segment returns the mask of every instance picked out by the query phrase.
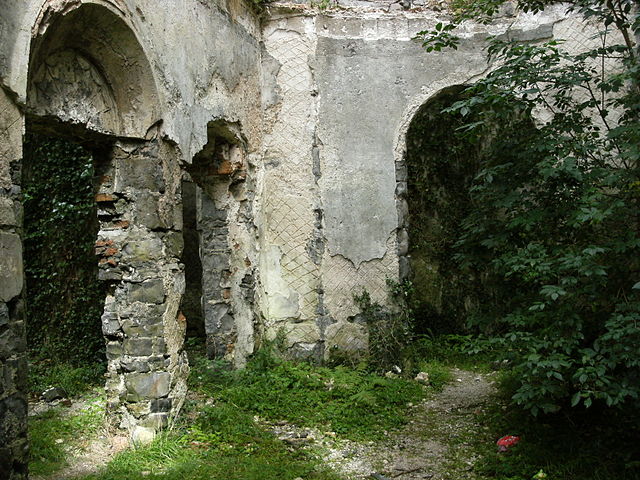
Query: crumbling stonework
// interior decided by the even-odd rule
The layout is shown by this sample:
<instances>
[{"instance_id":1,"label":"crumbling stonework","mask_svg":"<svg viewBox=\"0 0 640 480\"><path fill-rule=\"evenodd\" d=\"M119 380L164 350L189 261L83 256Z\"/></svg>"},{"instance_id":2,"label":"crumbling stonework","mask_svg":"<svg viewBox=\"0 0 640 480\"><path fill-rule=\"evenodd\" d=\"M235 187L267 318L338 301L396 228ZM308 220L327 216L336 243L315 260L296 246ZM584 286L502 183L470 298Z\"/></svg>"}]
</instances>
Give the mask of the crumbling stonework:
<instances>
[{"instance_id":1,"label":"crumbling stonework","mask_svg":"<svg viewBox=\"0 0 640 480\"><path fill-rule=\"evenodd\" d=\"M6 91L0 87L0 306L0 476L9 480L25 479L27 475L28 448L27 441L27 363L24 312L22 294L24 283L22 260L22 245L20 240L22 216L20 201L20 166L19 161L22 155L22 131L24 127L24 118Z\"/></svg>"},{"instance_id":2,"label":"crumbling stonework","mask_svg":"<svg viewBox=\"0 0 640 480\"><path fill-rule=\"evenodd\" d=\"M100 228L95 244L101 279L109 285L102 321L108 355L107 394L114 424L129 429L135 440L146 441L177 414L184 398L189 363L182 349L187 322L201 318L210 354L243 366L260 341L282 335L289 355L320 361L339 353L359 355L367 349L367 326L359 321L353 295L367 289L373 301L387 303L387 280L407 277L408 265L405 140L409 124L421 105L443 88L472 82L490 69L482 49L486 34L508 35L536 42L568 29L561 7L536 16L508 11L493 25L466 24L458 51L426 54L414 35L447 19L442 5L404 1L340 0L340 8L321 10L306 4L271 3L261 18L243 1L189 0L170 6L151 0L0 0L0 353L0 476L25 478L25 385L26 367L21 246L20 162L25 120L36 130L101 145L99 192L96 197ZM193 182L189 201L193 203L188 255L184 255L182 179ZM185 271L198 292L183 302Z\"/></svg>"},{"instance_id":3,"label":"crumbling stonework","mask_svg":"<svg viewBox=\"0 0 640 480\"><path fill-rule=\"evenodd\" d=\"M200 261L202 266L201 289L201 304L208 355L212 358L223 358L232 362L238 367L243 367L247 357L254 350L254 321L255 251L253 240L256 228L253 222L252 203L254 199L254 182L247 176L250 168L246 153L246 141L235 125L213 122L208 127L208 141L203 150L195 156L193 162L187 169L190 177L195 183L195 209Z\"/></svg>"}]
</instances>

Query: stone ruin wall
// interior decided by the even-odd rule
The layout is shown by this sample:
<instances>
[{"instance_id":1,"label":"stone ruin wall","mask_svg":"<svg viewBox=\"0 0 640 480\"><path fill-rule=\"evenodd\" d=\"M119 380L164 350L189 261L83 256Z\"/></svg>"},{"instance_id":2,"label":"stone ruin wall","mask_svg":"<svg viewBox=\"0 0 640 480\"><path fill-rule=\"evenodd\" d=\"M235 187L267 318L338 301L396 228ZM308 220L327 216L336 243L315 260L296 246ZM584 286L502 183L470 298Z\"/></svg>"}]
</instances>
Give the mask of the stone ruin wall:
<instances>
[{"instance_id":1,"label":"stone ruin wall","mask_svg":"<svg viewBox=\"0 0 640 480\"><path fill-rule=\"evenodd\" d=\"M483 47L486 34L505 34L533 42L553 38L555 25L564 17L559 9L540 15L516 15L508 9L492 26L466 25L462 32L463 40L458 50L426 54L414 35L448 19L439 7L417 3L344 0L323 11L294 3L277 3L269 7L270 14L263 28L264 49L263 68L271 74L263 85L264 125L263 193L260 206L260 305L267 337L274 338L279 330L286 332L287 345L293 357L329 360L333 352L359 355L367 346L367 328L358 321L359 310L352 297L366 289L375 303L389 304L387 279L397 281L406 278L409 272L407 222L407 169L404 163L405 137L410 122L419 107L443 88L471 83L489 71Z\"/></svg>"},{"instance_id":2,"label":"stone ruin wall","mask_svg":"<svg viewBox=\"0 0 640 480\"><path fill-rule=\"evenodd\" d=\"M148 439L177 413L184 397L188 362L182 349L186 322L180 306L185 289L182 184L190 183L193 227L202 268L200 304L210 355L229 359L240 368L261 341L283 333L291 356L321 361L337 352L357 355L367 348L366 326L357 322L353 295L366 289L375 302L387 303L387 279L400 280L408 274L405 137L414 112L428 99L445 87L470 83L488 72L482 41L487 33L511 35L534 42L577 28L556 9L535 17L508 12L492 26L467 25L459 51L426 54L413 35L447 19L440 6L419 3L347 0L323 10L304 4L272 3L261 19L239 0L188 0L178 9L159 8L155 0L0 0L0 369L0 473L11 480L26 477L26 346L24 333L21 243L20 165L26 120L44 130L101 139L109 147L99 165L101 176L98 195L100 230L96 244L101 278L110 285L102 319L108 354L108 406L118 427L127 427L138 440ZM64 23L91 8L95 18ZM93 40L79 44L72 39Z\"/></svg>"}]
</instances>

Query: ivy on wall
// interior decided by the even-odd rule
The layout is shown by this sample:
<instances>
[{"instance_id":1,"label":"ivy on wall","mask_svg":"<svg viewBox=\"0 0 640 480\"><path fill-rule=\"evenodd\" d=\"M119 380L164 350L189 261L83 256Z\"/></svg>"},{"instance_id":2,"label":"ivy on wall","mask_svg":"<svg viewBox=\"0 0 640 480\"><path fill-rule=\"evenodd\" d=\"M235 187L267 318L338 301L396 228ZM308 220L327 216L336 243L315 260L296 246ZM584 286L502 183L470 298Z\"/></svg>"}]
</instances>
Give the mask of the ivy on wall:
<instances>
[{"instance_id":1,"label":"ivy on wall","mask_svg":"<svg viewBox=\"0 0 640 480\"><path fill-rule=\"evenodd\" d=\"M93 165L91 153L80 146L65 140L29 133L25 138L23 182L24 186L24 250L27 299L27 336L32 355L37 358L47 358L79 364L103 359L104 342L101 332L101 317L107 285L97 280L97 261L93 252L98 226L94 196Z\"/></svg>"}]
</instances>

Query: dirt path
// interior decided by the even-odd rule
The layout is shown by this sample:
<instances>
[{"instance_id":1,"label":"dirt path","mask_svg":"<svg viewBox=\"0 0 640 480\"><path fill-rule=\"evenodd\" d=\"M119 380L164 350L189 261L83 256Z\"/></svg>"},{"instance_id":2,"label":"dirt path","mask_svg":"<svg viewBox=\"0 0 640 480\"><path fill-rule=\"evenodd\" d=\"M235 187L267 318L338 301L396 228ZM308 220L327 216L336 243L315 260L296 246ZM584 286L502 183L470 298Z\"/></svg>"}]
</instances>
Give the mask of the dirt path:
<instances>
[{"instance_id":1,"label":"dirt path","mask_svg":"<svg viewBox=\"0 0 640 480\"><path fill-rule=\"evenodd\" d=\"M480 374L454 368L452 382L440 392L411 407L410 421L404 428L390 434L386 441L365 443L336 439L315 429L303 429L284 424L270 426L276 435L285 441L320 454L323 461L348 478L353 480L372 479L383 480L397 478L401 480L448 480L479 479L473 472L475 459L472 443L480 441L492 441L479 423L478 416L492 399L495 389L492 374Z\"/></svg>"},{"instance_id":2,"label":"dirt path","mask_svg":"<svg viewBox=\"0 0 640 480\"><path fill-rule=\"evenodd\" d=\"M65 445L67 465L60 470L50 475L45 476L32 474L29 478L33 480L68 480L94 473L112 459L116 454L129 446L128 437L113 435L105 428L101 427L98 431L87 434L83 432L77 432L77 438ZM73 399L65 406L64 415L74 415L88 408L91 402L84 399ZM30 416L41 414L59 405L59 403L34 402L30 404Z\"/></svg>"},{"instance_id":3,"label":"dirt path","mask_svg":"<svg viewBox=\"0 0 640 480\"><path fill-rule=\"evenodd\" d=\"M492 399L495 389L492 374L482 374L456 369L452 369L453 381L440 392L431 396L418 404L410 406L410 422L399 431L390 433L385 440L378 442L360 442L338 439L334 435L311 428L303 428L283 422L273 423L261 422L281 439L293 448L303 448L322 458L323 463L327 464L350 480L388 480L396 478L400 480L481 480L473 473L474 457L473 443L480 441L492 441L479 423L478 416ZM69 452L68 460L69 465L54 475L48 476L46 480L66 480L95 472L128 444L126 437L113 437L102 431L88 442ZM35 476L33 480L45 480Z\"/></svg>"},{"instance_id":4,"label":"dirt path","mask_svg":"<svg viewBox=\"0 0 640 480\"><path fill-rule=\"evenodd\" d=\"M478 416L494 392L494 387L490 376L456 369L452 371L454 379L442 392L414 407L409 424L399 432L393 434L392 438L374 450L383 458L384 466L381 473L388 478L400 478L404 480L431 479L436 480L452 480L477 478L471 471L475 460L471 441L476 441L483 436L482 428L478 421Z\"/></svg>"}]
</instances>

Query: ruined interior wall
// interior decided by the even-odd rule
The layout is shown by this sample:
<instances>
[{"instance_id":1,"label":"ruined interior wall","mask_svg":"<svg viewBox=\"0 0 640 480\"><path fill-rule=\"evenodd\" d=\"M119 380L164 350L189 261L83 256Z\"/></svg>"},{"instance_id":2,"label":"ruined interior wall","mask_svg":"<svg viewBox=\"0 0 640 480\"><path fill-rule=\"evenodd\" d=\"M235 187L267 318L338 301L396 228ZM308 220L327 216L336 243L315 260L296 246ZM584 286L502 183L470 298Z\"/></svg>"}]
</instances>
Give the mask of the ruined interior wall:
<instances>
[{"instance_id":1,"label":"ruined interior wall","mask_svg":"<svg viewBox=\"0 0 640 480\"><path fill-rule=\"evenodd\" d=\"M235 126L218 122L210 125L209 142L194 159L194 164L187 168L191 178L196 184L195 208L197 219L199 254L202 265L201 290L201 306L203 314L208 357L226 359L239 368L244 366L254 347L255 299L255 280L257 276L255 239L257 234L257 228L254 222L253 206L255 198L255 167L249 163L244 141Z\"/></svg>"},{"instance_id":2,"label":"ruined interior wall","mask_svg":"<svg viewBox=\"0 0 640 480\"><path fill-rule=\"evenodd\" d=\"M22 260L22 245L20 240L22 217L22 209L20 201L20 162L22 155L22 134L24 127L24 118L5 90L0 87L0 478L11 480L26 479L27 467L27 365L24 311L21 297L24 283Z\"/></svg>"},{"instance_id":3,"label":"ruined interior wall","mask_svg":"<svg viewBox=\"0 0 640 480\"><path fill-rule=\"evenodd\" d=\"M26 471L26 356L21 301L23 283L20 232L19 172L25 112L52 126L52 116L81 130L105 133L114 143L98 194L101 228L96 248L101 262L101 277L112 285L103 316L103 332L108 341L109 363L107 389L110 409L120 426L129 427L137 440L146 440L180 408L186 389L187 362L182 351L184 321L179 312L184 283L181 249L180 170L207 141L207 124L220 119L237 125L243 138L247 163L256 166L261 143L260 56L258 19L244 1L188 0L169 6L153 0L0 0L0 368L0 478L23 478ZM243 313L245 323L240 327L243 357L252 352L253 311ZM124 34L135 49L138 44L150 69L138 71L141 57L129 55L121 40ZM43 56L29 73L31 47L44 37ZM76 9L90 4L96 22L74 18ZM240 206L230 210L230 221L249 215ZM232 271L235 264L245 267L247 255L231 255ZM247 233L242 232L245 250L255 250ZM40 61L48 62L52 68L37 70ZM75 21L59 24L56 19L73 17ZM114 15L101 18L101 7ZM137 81L127 81L129 75L139 75ZM109 25L110 17L123 20Z\"/></svg>"},{"instance_id":4,"label":"ruined interior wall","mask_svg":"<svg viewBox=\"0 0 640 480\"><path fill-rule=\"evenodd\" d=\"M388 304L387 279L396 280L407 277L407 222L405 148L404 139L410 121L418 108L441 88L472 82L489 71L482 43L488 34L506 33L529 41L551 38L553 25L562 15L560 8L541 15L516 15L507 9L501 19L490 26L467 24L462 29L462 43L457 51L426 53L414 36L417 32L434 28L437 22L446 22L446 15L433 8L419 8L388 2L352 2L342 8L318 10L307 4L275 4L263 33L267 56L262 61L273 73L273 84L266 83L264 172L261 211L261 310L272 337L281 328L287 335L292 354L330 358L332 351L352 352L366 347L367 329L354 321L359 311L352 296L366 289L375 303Z\"/></svg>"}]
</instances>

